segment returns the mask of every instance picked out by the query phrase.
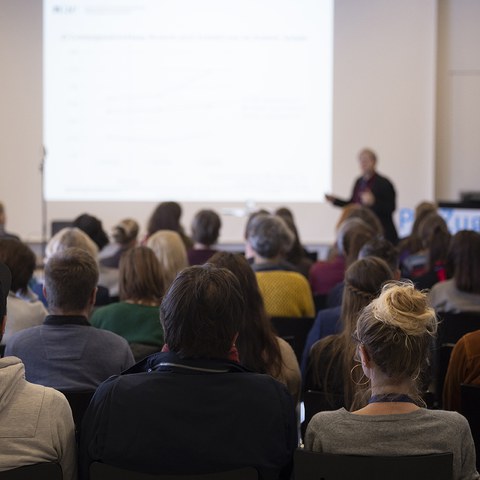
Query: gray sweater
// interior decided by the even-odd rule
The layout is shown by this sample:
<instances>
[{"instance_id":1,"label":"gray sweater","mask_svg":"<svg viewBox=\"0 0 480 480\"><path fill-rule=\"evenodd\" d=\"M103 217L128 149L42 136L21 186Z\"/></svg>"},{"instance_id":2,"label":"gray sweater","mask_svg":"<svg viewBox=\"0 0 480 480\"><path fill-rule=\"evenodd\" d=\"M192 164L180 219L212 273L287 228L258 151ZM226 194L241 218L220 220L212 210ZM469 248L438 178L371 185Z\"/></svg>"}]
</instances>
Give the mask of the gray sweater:
<instances>
[{"instance_id":1,"label":"gray sweater","mask_svg":"<svg viewBox=\"0 0 480 480\"><path fill-rule=\"evenodd\" d=\"M76 480L76 449L73 418L70 407L63 394L53 389L27 382L24 377L25 372L23 365L19 359L14 357L4 357L0 361L0 471L12 469L20 466L45 462L58 462L62 468L64 480Z\"/></svg>"},{"instance_id":2,"label":"gray sweater","mask_svg":"<svg viewBox=\"0 0 480 480\"><path fill-rule=\"evenodd\" d=\"M320 452L359 455L422 455L453 452L453 479L471 480L479 478L475 465L475 449L468 423L465 418L456 412L421 409L405 414L379 415L359 415L350 413L343 408L335 411L318 413L312 419L307 428L305 442L306 449Z\"/></svg>"}]
</instances>

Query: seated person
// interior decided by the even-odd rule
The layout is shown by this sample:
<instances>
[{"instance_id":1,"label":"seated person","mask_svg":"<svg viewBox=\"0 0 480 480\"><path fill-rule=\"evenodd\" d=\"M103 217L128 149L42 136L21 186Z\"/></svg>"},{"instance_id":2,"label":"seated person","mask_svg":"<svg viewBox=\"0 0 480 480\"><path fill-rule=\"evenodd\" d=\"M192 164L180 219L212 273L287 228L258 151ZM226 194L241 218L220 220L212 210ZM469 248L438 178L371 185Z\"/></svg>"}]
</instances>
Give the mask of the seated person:
<instances>
[{"instance_id":1,"label":"seated person","mask_svg":"<svg viewBox=\"0 0 480 480\"><path fill-rule=\"evenodd\" d=\"M8 267L12 274L12 281L9 294L7 300L7 305L9 314L1 344L6 344L9 338L16 332L33 326L40 325L44 320L48 312L43 304L29 286L31 280L35 269L36 263L35 253L25 244L17 240L9 238L4 239L0 238L0 262L4 263Z\"/></svg>"},{"instance_id":2,"label":"seated person","mask_svg":"<svg viewBox=\"0 0 480 480\"><path fill-rule=\"evenodd\" d=\"M250 466L257 469L261 479L289 478L292 455L297 444L295 414L292 399L284 386L268 375L254 373L239 365L235 343L245 315L245 303L238 280L229 270L208 265L188 267L177 276L162 302L160 314L168 347L164 347L164 352L152 355L123 375L111 377L98 388L84 416L80 440L80 479L89 479L89 465L96 460L125 469L147 473L189 474L218 472Z\"/></svg>"},{"instance_id":3,"label":"seated person","mask_svg":"<svg viewBox=\"0 0 480 480\"><path fill-rule=\"evenodd\" d=\"M164 286L160 265L153 251L145 246L137 246L125 252L120 261L119 293L121 301L96 309L91 318L91 324L100 329L116 333L122 337L128 342L136 360L140 360L152 353L159 352L164 344L164 334L159 319L159 306L164 293Z\"/></svg>"},{"instance_id":4,"label":"seated person","mask_svg":"<svg viewBox=\"0 0 480 480\"><path fill-rule=\"evenodd\" d=\"M62 468L64 480L75 480L77 476L76 467L76 451L74 427L71 409L64 395L54 389L30 383L25 380L25 372L23 363L16 357L5 357L0 359L0 471L10 470L18 467L47 462L58 462ZM0 264L0 340L6 320L6 300L10 288L11 276L9 269L4 264Z\"/></svg>"},{"instance_id":5,"label":"seated person","mask_svg":"<svg viewBox=\"0 0 480 480\"><path fill-rule=\"evenodd\" d=\"M431 305L438 312L462 312L466 311L475 312L480 312L480 233L472 231L464 230L456 233L452 238L447 256L447 270L453 272L453 278L435 284L432 288L429 294L429 301Z\"/></svg>"},{"instance_id":6,"label":"seated person","mask_svg":"<svg viewBox=\"0 0 480 480\"><path fill-rule=\"evenodd\" d=\"M379 292L383 283L393 279L393 275L387 264L382 260L376 257L367 257L353 263L346 272L340 326L338 333L323 338L312 345L313 335L319 332L313 328L307 339L304 356L308 354L304 390L314 390L335 395L337 400L329 406L344 406L349 409L354 401L354 381L352 371L359 371L355 367L354 353L356 346L352 341L351 336L355 329L358 316L361 311ZM323 326L321 322L315 322L314 327L328 329L328 326ZM324 311L320 311L318 316L325 321L328 320L321 315ZM303 360L302 366L306 365Z\"/></svg>"},{"instance_id":7,"label":"seated person","mask_svg":"<svg viewBox=\"0 0 480 480\"><path fill-rule=\"evenodd\" d=\"M273 317L314 317L315 309L312 294L307 279L292 266L284 260L285 255L290 249L294 241L294 235L281 217L267 214L257 214L249 224L247 234L248 251L252 251L254 260L252 267L255 272L267 313Z\"/></svg>"},{"instance_id":8,"label":"seated person","mask_svg":"<svg viewBox=\"0 0 480 480\"><path fill-rule=\"evenodd\" d=\"M120 259L124 252L136 246L139 229L139 225L134 219L126 218L113 227L112 232L112 237L114 242L104 247L99 257L102 266L114 269L118 269L119 267Z\"/></svg>"},{"instance_id":9,"label":"seated person","mask_svg":"<svg viewBox=\"0 0 480 480\"><path fill-rule=\"evenodd\" d=\"M7 232L5 228L6 222L6 215L5 211L4 204L0 202L0 238L8 238L18 240L20 240L19 236L10 232Z\"/></svg>"},{"instance_id":10,"label":"seated person","mask_svg":"<svg viewBox=\"0 0 480 480\"><path fill-rule=\"evenodd\" d=\"M77 248L70 248L51 257L46 265L44 293L47 299L50 314L45 319L43 324L18 332L11 337L6 347L5 354L20 357L25 365L26 380L61 390L92 390L111 375L117 374L133 365L134 361L132 353L126 340L111 332L96 329L89 324L88 319L95 302L96 287L98 279L98 267L96 261L86 252Z\"/></svg>"},{"instance_id":11,"label":"seated person","mask_svg":"<svg viewBox=\"0 0 480 480\"><path fill-rule=\"evenodd\" d=\"M480 330L465 334L455 345L450 357L448 368L445 379L443 393L443 405L446 410L455 410L462 413L461 406L460 384L471 384L480 385Z\"/></svg>"},{"instance_id":12,"label":"seated person","mask_svg":"<svg viewBox=\"0 0 480 480\"><path fill-rule=\"evenodd\" d=\"M425 294L415 289L412 283L390 283L383 287L382 293L365 308L359 316L356 328L357 352L363 373L370 385L370 398L361 409L350 412L344 409L316 414L307 427L305 445L307 449L326 453L356 455L416 455L453 452L453 479L479 479L475 464L475 448L467 420L458 413L439 410L428 410L419 406L422 402L417 383L426 364L432 339L436 334L437 324L434 310L428 306Z\"/></svg>"},{"instance_id":13,"label":"seated person","mask_svg":"<svg viewBox=\"0 0 480 480\"><path fill-rule=\"evenodd\" d=\"M212 247L217 243L219 237L221 225L221 220L218 214L212 210L200 210L194 217L191 225L192 235L192 239L194 243L193 248L190 248L187 253L188 257L188 261L190 265L200 265L208 261L210 257L218 251Z\"/></svg>"}]
</instances>

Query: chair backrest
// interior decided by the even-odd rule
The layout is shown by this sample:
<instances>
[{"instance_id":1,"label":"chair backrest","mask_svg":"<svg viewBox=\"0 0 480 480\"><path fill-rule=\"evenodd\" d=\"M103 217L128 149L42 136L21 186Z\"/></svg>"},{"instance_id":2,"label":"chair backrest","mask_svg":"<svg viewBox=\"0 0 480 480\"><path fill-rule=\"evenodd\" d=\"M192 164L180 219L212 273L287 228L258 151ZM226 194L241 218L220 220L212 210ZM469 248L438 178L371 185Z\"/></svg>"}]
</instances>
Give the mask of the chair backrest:
<instances>
[{"instance_id":1,"label":"chair backrest","mask_svg":"<svg viewBox=\"0 0 480 480\"><path fill-rule=\"evenodd\" d=\"M461 384L461 413L465 416L469 423L476 450L476 454L477 470L480 469L480 385L475 385Z\"/></svg>"},{"instance_id":2,"label":"chair backrest","mask_svg":"<svg viewBox=\"0 0 480 480\"><path fill-rule=\"evenodd\" d=\"M39 463L20 467L10 470L0 472L0 480L62 480L63 478L62 470L59 464L55 463Z\"/></svg>"},{"instance_id":3,"label":"chair backrest","mask_svg":"<svg viewBox=\"0 0 480 480\"><path fill-rule=\"evenodd\" d=\"M318 412L336 410L344 406L344 396L336 394L329 394L319 391L309 390L303 394L303 399L305 411L305 418L302 424L302 436L304 436L308 424L313 416Z\"/></svg>"},{"instance_id":4,"label":"chair backrest","mask_svg":"<svg viewBox=\"0 0 480 480\"><path fill-rule=\"evenodd\" d=\"M294 458L294 464L295 480L341 480L345 479L368 480L452 480L453 460L453 453L415 456L362 456L331 454L312 452L297 448Z\"/></svg>"},{"instance_id":5,"label":"chair backrest","mask_svg":"<svg viewBox=\"0 0 480 480\"><path fill-rule=\"evenodd\" d=\"M60 390L65 396L71 408L75 425L77 437L78 439L80 428L84 414L89 404L92 397L96 390L84 390L80 391L68 390Z\"/></svg>"},{"instance_id":6,"label":"chair backrest","mask_svg":"<svg viewBox=\"0 0 480 480\"><path fill-rule=\"evenodd\" d=\"M135 472L98 462L95 462L90 465L90 479L93 480L258 480L258 474L257 470L251 467L247 467L235 470L205 474L151 474Z\"/></svg>"},{"instance_id":7,"label":"chair backrest","mask_svg":"<svg viewBox=\"0 0 480 480\"><path fill-rule=\"evenodd\" d=\"M437 336L437 346L445 344L455 344L461 337L467 333L480 329L480 312L461 312L455 313L445 312L438 315L439 320Z\"/></svg>"},{"instance_id":8,"label":"chair backrest","mask_svg":"<svg viewBox=\"0 0 480 480\"><path fill-rule=\"evenodd\" d=\"M301 359L308 334L314 322L314 318L308 317L271 317L272 324L278 335L290 344L296 355L299 364L301 363Z\"/></svg>"}]
</instances>

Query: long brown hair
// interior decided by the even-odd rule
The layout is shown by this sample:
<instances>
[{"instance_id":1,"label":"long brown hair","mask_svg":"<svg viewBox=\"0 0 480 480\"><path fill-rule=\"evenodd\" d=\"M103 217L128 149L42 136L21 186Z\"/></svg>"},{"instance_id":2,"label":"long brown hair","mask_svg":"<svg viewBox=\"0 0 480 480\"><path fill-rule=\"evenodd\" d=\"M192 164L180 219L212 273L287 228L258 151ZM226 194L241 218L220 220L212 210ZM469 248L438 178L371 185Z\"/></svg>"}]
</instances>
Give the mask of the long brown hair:
<instances>
[{"instance_id":1,"label":"long brown hair","mask_svg":"<svg viewBox=\"0 0 480 480\"><path fill-rule=\"evenodd\" d=\"M255 274L245 258L241 255L224 252L217 252L208 262L214 265L229 270L238 278L246 304L246 317L240 329L238 338L236 343L241 363L259 373L267 373L275 377L280 374L282 367L282 361L280 349L270 321L265 310L262 297L259 290Z\"/></svg>"},{"instance_id":2,"label":"long brown hair","mask_svg":"<svg viewBox=\"0 0 480 480\"><path fill-rule=\"evenodd\" d=\"M345 284L341 312L342 332L336 335L332 335L321 340L312 347L310 361L315 385L321 385L324 391L329 392L329 383L332 383L332 376L340 365L343 379L344 402L345 408L350 409L353 405L356 392L356 385L352 382L359 382L361 375L358 368L354 368L359 362L355 359L356 345L352 338L357 322L358 316L364 307L379 294L383 283L393 279L393 274L386 262L376 257L366 257L355 262L348 268L345 274ZM326 351L331 352L326 368L320 365L322 356Z\"/></svg>"}]
</instances>

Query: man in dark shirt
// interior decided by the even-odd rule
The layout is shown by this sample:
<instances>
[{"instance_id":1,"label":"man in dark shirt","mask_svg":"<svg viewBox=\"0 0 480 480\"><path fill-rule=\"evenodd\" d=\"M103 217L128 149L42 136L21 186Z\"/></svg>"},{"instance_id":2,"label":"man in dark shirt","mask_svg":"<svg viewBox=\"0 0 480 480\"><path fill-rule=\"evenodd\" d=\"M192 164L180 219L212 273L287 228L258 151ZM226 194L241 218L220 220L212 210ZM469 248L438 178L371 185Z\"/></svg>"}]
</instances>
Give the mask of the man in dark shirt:
<instances>
[{"instance_id":1,"label":"man in dark shirt","mask_svg":"<svg viewBox=\"0 0 480 480\"><path fill-rule=\"evenodd\" d=\"M84 417L80 442L80 479L89 479L89 465L95 460L138 472L179 474L208 473L231 470L248 466L255 467L263 479L289 478L292 455L297 443L293 401L284 386L269 376L251 372L239 365L235 342L244 314L245 306L238 280L230 271L208 265L187 268L179 274L168 291L160 308L160 316L165 332L166 345L161 353L154 354L122 375L110 378L99 387Z\"/></svg>"}]
</instances>

